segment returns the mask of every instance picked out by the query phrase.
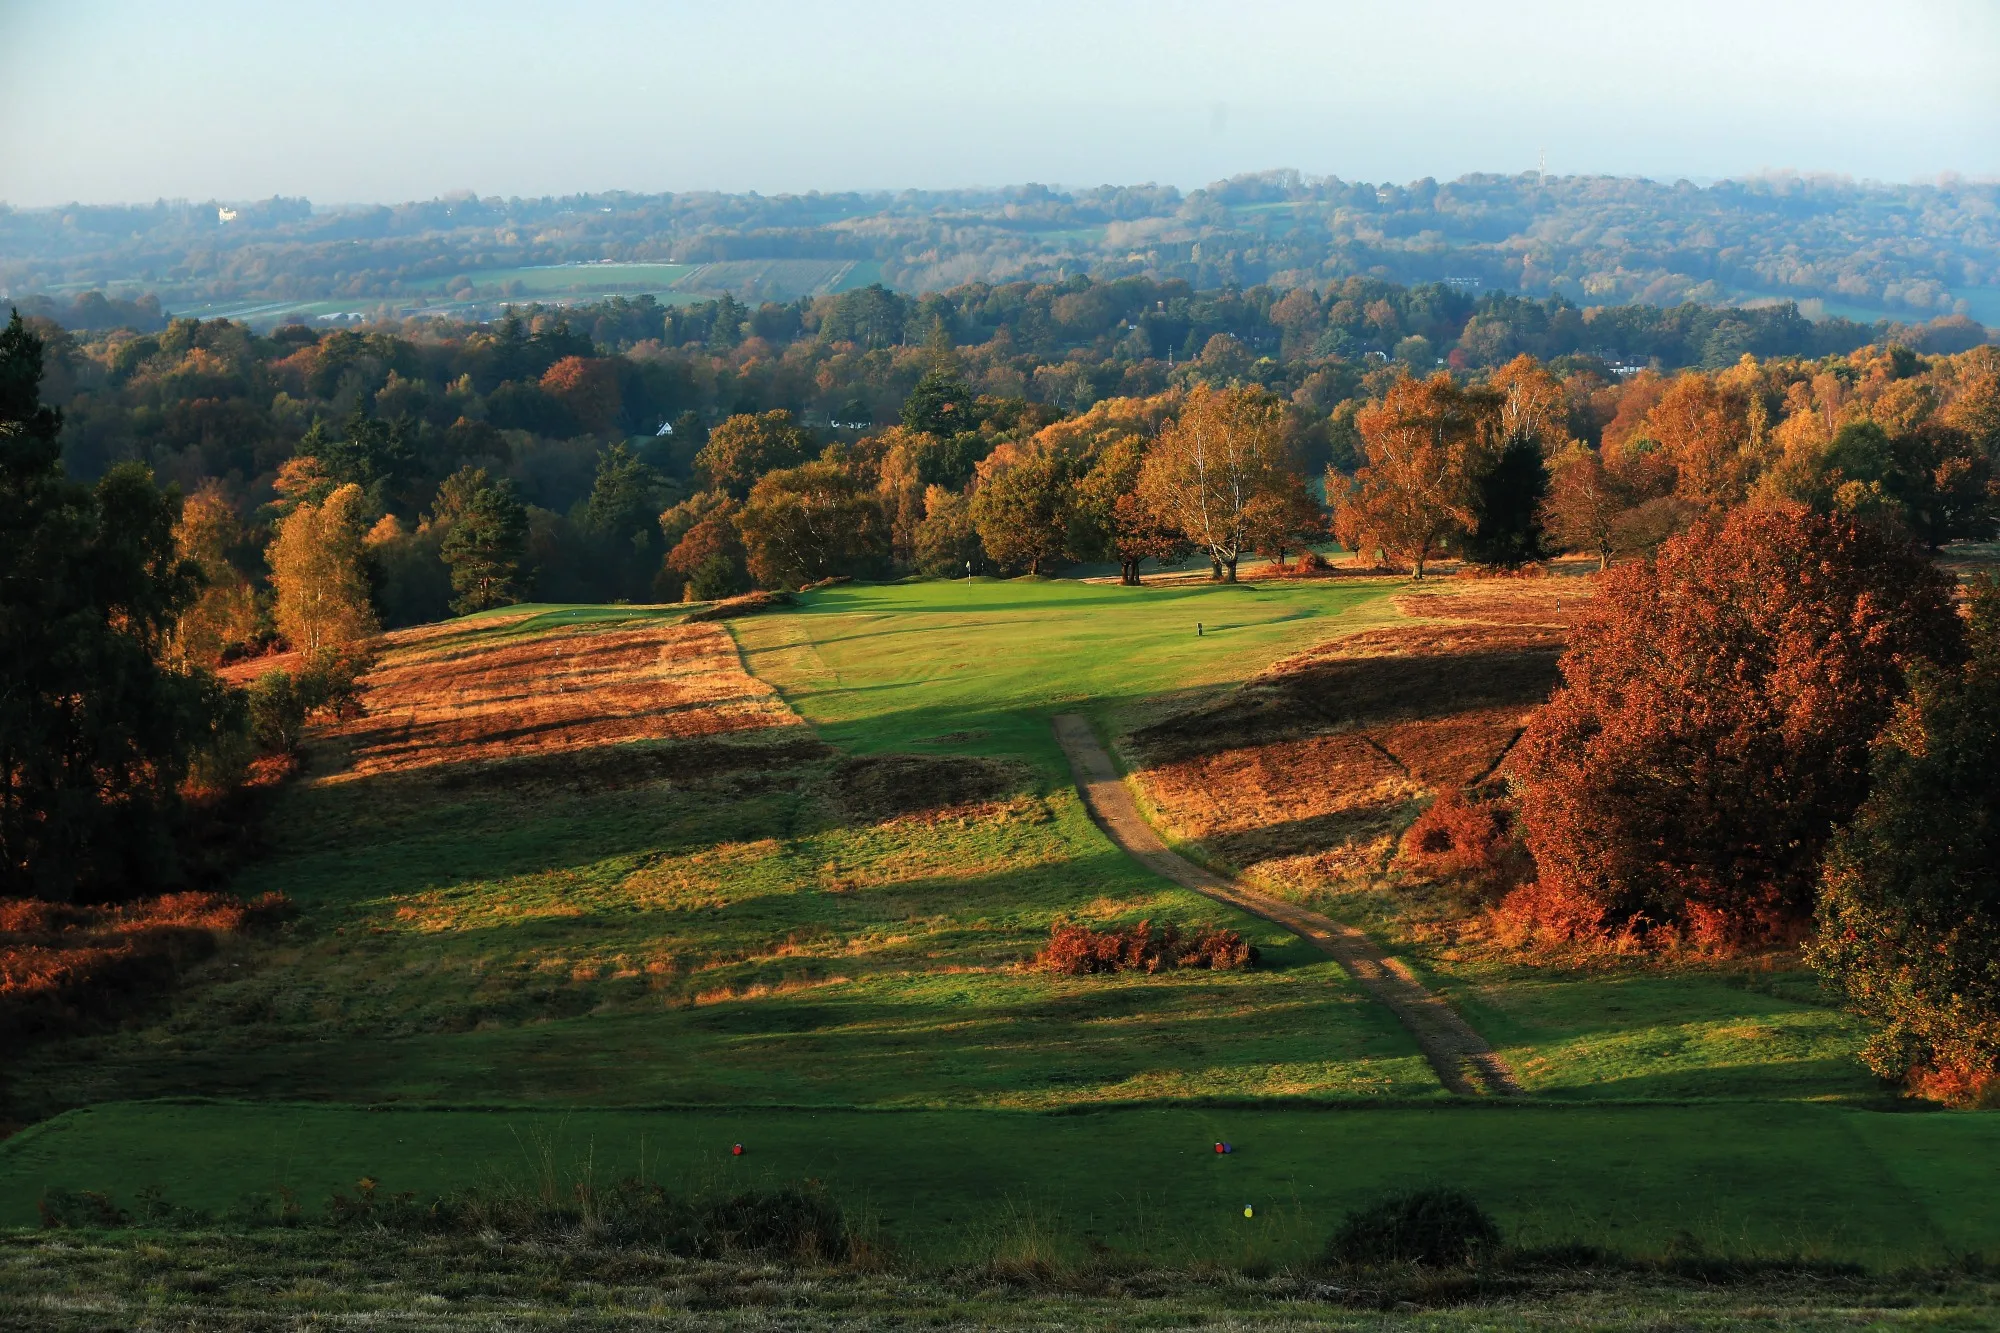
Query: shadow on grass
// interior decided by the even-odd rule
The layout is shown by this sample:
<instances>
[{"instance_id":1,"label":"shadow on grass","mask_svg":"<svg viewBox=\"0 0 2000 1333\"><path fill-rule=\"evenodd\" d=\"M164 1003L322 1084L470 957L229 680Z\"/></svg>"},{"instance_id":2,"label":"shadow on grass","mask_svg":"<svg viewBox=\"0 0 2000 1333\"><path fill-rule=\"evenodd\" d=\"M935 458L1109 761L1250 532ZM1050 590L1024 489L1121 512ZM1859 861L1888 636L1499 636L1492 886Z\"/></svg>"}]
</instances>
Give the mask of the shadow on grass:
<instances>
[{"instance_id":1,"label":"shadow on grass","mask_svg":"<svg viewBox=\"0 0 2000 1333\"><path fill-rule=\"evenodd\" d=\"M1503 706L1533 707L1545 701L1557 682L1557 648L1322 659L1278 676L1264 677L1213 702L1141 729L1133 738L1148 754L1161 759L1193 758L1342 728L1413 719L1438 719L1458 713Z\"/></svg>"}]
</instances>

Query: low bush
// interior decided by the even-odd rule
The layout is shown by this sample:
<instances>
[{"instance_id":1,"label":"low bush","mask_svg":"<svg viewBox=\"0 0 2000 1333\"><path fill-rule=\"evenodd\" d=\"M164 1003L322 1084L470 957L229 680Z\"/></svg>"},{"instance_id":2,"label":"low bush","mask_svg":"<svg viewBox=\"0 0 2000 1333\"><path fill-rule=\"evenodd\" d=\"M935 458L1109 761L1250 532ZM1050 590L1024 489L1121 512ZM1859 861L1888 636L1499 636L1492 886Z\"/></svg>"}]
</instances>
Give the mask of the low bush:
<instances>
[{"instance_id":1,"label":"low bush","mask_svg":"<svg viewBox=\"0 0 2000 1333\"><path fill-rule=\"evenodd\" d=\"M97 1191L58 1189L46 1190L37 1202L37 1211L41 1226L46 1229L77 1230L113 1229L130 1224L130 1215L116 1205L108 1194Z\"/></svg>"},{"instance_id":2,"label":"low bush","mask_svg":"<svg viewBox=\"0 0 2000 1333\"><path fill-rule=\"evenodd\" d=\"M294 753L303 739L306 723L316 717L348 718L360 714L361 679L374 662L365 651L343 654L328 654L294 674L278 667L259 675L247 689L250 735L260 750L273 754Z\"/></svg>"},{"instance_id":3,"label":"low bush","mask_svg":"<svg viewBox=\"0 0 2000 1333\"><path fill-rule=\"evenodd\" d=\"M1036 965L1044 970L1066 975L1081 975L1127 971L1155 972L1174 967L1232 970L1254 965L1259 959L1257 948L1244 942L1237 931L1211 928L1184 935L1172 922L1156 930L1148 919L1130 927L1095 930L1079 924L1060 923L1052 930L1049 945L1037 956Z\"/></svg>"},{"instance_id":4,"label":"low bush","mask_svg":"<svg viewBox=\"0 0 2000 1333\"><path fill-rule=\"evenodd\" d=\"M1464 1265L1500 1242L1498 1224L1466 1193L1453 1188L1430 1187L1391 1194L1349 1213L1328 1243L1327 1258L1334 1263L1357 1266L1412 1264L1436 1267Z\"/></svg>"},{"instance_id":5,"label":"low bush","mask_svg":"<svg viewBox=\"0 0 2000 1333\"><path fill-rule=\"evenodd\" d=\"M1474 802L1455 789L1442 792L1407 830L1400 845L1400 860L1407 866L1427 875L1460 879L1497 893L1503 892L1521 880L1533 867L1510 834L1511 810L1497 802Z\"/></svg>"}]
</instances>

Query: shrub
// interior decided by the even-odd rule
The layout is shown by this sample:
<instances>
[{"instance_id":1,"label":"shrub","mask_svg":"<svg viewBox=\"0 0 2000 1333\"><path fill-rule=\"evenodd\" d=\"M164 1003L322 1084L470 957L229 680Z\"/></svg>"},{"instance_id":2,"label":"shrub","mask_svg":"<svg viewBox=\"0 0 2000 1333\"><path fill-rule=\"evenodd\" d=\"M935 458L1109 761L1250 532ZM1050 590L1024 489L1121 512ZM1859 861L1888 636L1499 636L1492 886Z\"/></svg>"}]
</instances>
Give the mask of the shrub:
<instances>
[{"instance_id":1,"label":"shrub","mask_svg":"<svg viewBox=\"0 0 2000 1333\"><path fill-rule=\"evenodd\" d=\"M292 675L281 669L273 669L260 674L247 690L251 733L258 747L266 753L289 754L295 752L302 738L306 719L304 699Z\"/></svg>"},{"instance_id":2,"label":"shrub","mask_svg":"<svg viewBox=\"0 0 2000 1333\"><path fill-rule=\"evenodd\" d=\"M1453 1188L1429 1187L1391 1194L1349 1213L1328 1243L1327 1258L1336 1263L1367 1266L1406 1263L1430 1266L1464 1265L1501 1240L1497 1224L1467 1193Z\"/></svg>"},{"instance_id":3,"label":"shrub","mask_svg":"<svg viewBox=\"0 0 2000 1333\"><path fill-rule=\"evenodd\" d=\"M830 1261L846 1257L849 1236L842 1212L823 1192L796 1188L782 1189L744 1192L712 1203L703 1213L711 1244L723 1253L760 1253L796 1259Z\"/></svg>"},{"instance_id":4,"label":"shrub","mask_svg":"<svg viewBox=\"0 0 2000 1333\"><path fill-rule=\"evenodd\" d=\"M1400 845L1400 859L1410 867L1428 875L1462 879L1488 888L1504 888L1519 880L1524 872L1522 853L1510 835L1511 811L1496 802L1474 802L1455 789L1441 793L1407 830Z\"/></svg>"},{"instance_id":5,"label":"shrub","mask_svg":"<svg viewBox=\"0 0 2000 1333\"><path fill-rule=\"evenodd\" d=\"M1518 748L1523 836L1548 893L1595 902L1611 932L1666 927L1705 946L1794 939L1807 925L1824 848L1867 793L1867 749L1904 687L1906 670L1923 659L1954 660L1963 642L1950 580L1908 543L1861 523L1788 508L1739 510L1668 542L1655 562L1625 565L1602 575L1561 663L1564 683L1531 723Z\"/></svg>"},{"instance_id":6,"label":"shrub","mask_svg":"<svg viewBox=\"0 0 2000 1333\"><path fill-rule=\"evenodd\" d=\"M46 1229L110 1229L130 1225L130 1215L116 1206L108 1194L96 1191L58 1189L48 1189L36 1203L40 1225Z\"/></svg>"},{"instance_id":7,"label":"shrub","mask_svg":"<svg viewBox=\"0 0 2000 1333\"><path fill-rule=\"evenodd\" d=\"M267 754L292 754L299 748L307 722L317 716L350 717L360 713L360 680L372 663L366 653L325 654L302 668L296 675L278 668L263 672L248 688L249 729L256 745Z\"/></svg>"},{"instance_id":8,"label":"shrub","mask_svg":"<svg viewBox=\"0 0 2000 1333\"><path fill-rule=\"evenodd\" d=\"M1128 928L1093 929L1079 924L1061 923L1053 928L1048 946L1037 956L1036 963L1042 969L1066 976L1129 971L1155 972L1174 967L1232 970L1254 965L1259 957L1257 949L1243 941L1237 931L1213 928L1185 935L1171 922L1156 931L1148 919Z\"/></svg>"}]
</instances>

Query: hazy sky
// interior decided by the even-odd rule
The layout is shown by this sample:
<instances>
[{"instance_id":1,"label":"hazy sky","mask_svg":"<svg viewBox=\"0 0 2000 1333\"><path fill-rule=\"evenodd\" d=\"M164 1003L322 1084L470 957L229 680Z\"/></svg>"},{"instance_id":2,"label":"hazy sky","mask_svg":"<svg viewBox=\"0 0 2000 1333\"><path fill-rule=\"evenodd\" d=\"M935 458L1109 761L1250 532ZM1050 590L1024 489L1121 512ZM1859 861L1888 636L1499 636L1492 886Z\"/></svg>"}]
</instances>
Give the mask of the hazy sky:
<instances>
[{"instance_id":1,"label":"hazy sky","mask_svg":"<svg viewBox=\"0 0 2000 1333\"><path fill-rule=\"evenodd\" d=\"M879 187L1164 181L1186 186L1277 165L1368 181L1531 169L1545 150L1548 170L1710 178L1783 167L1900 181L1945 171L2000 176L2000 0L1684 0L1641 6L1598 0L1509 3L1013 0L943 4L866 0L844 5L732 0L687 3L347 0L337 4L0 0L0 199L15 205L305 195L320 203L428 198L458 188L493 194L719 189L773 192Z\"/></svg>"}]
</instances>

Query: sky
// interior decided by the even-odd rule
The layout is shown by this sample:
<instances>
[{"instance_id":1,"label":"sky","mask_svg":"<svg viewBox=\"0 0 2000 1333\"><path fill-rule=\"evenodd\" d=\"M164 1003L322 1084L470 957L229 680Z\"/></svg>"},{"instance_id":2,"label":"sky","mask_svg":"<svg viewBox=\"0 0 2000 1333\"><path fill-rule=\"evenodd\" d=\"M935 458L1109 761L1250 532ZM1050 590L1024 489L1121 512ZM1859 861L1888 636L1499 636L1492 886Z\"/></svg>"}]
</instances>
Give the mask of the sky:
<instances>
[{"instance_id":1,"label":"sky","mask_svg":"<svg viewBox=\"0 0 2000 1333\"><path fill-rule=\"evenodd\" d=\"M843 5L757 0L694 3L345 0L338 4L0 0L0 201L16 206L305 196L320 204L420 200L467 188L485 196L714 189L772 194L816 190L1159 182L1187 187L1275 166L1369 182L1532 169L1704 180L1786 169L1891 181L2000 174L2000 0L1684 0L1645 6L1552 0L1488 3L1135 0L857 0Z\"/></svg>"}]
</instances>

